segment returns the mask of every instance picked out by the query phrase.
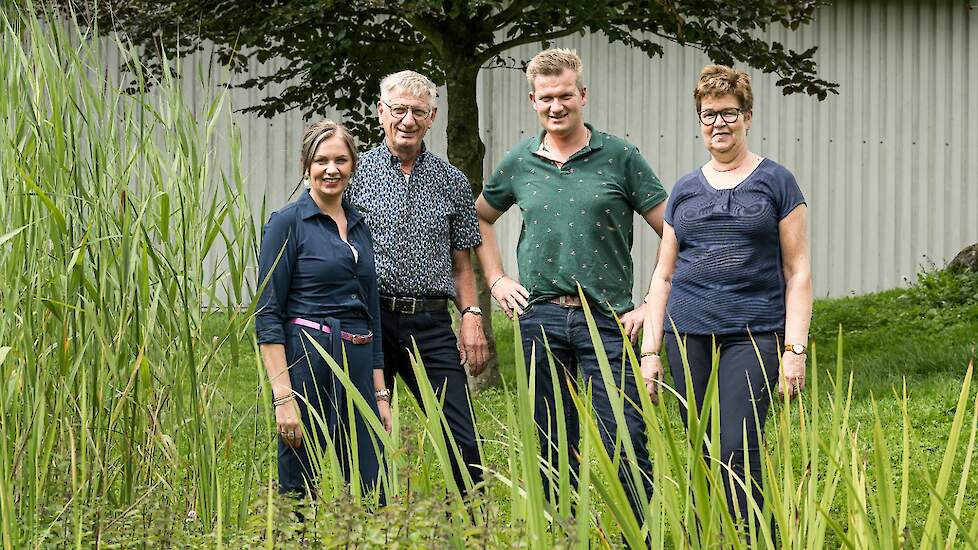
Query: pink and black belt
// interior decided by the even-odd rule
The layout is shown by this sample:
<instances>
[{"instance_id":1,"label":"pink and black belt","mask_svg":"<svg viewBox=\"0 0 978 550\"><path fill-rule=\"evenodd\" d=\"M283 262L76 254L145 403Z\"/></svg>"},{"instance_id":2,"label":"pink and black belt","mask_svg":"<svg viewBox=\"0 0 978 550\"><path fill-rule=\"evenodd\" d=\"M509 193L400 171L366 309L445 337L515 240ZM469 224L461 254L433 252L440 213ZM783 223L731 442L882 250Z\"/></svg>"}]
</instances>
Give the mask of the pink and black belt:
<instances>
[{"instance_id":1,"label":"pink and black belt","mask_svg":"<svg viewBox=\"0 0 978 550\"><path fill-rule=\"evenodd\" d=\"M293 324L318 330L329 335L333 331L328 325L305 319L296 317L288 320L287 322ZM363 345L373 342L373 333L369 332L365 335L352 334L344 331L340 331L340 338L356 345Z\"/></svg>"}]
</instances>

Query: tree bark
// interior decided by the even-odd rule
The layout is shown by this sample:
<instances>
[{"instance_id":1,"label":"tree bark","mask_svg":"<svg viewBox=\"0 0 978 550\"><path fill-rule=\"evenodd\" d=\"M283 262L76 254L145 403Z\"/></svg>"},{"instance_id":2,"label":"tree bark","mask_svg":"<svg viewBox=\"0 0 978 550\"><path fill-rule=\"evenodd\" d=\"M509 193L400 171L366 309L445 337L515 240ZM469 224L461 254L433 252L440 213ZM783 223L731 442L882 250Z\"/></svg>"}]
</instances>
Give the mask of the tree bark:
<instances>
[{"instance_id":1,"label":"tree bark","mask_svg":"<svg viewBox=\"0 0 978 550\"><path fill-rule=\"evenodd\" d=\"M473 197L478 197L482 190L485 147L481 140L479 126L479 107L477 103L477 78L480 64L476 58L457 57L446 63L447 97L447 140L449 161L463 172L470 182ZM489 346L490 358L483 372L477 377L469 377L470 387L475 391L500 384L499 364L492 325L492 301L483 270L476 257L472 253L472 262L475 272L479 304L484 313L482 325Z\"/></svg>"}]
</instances>

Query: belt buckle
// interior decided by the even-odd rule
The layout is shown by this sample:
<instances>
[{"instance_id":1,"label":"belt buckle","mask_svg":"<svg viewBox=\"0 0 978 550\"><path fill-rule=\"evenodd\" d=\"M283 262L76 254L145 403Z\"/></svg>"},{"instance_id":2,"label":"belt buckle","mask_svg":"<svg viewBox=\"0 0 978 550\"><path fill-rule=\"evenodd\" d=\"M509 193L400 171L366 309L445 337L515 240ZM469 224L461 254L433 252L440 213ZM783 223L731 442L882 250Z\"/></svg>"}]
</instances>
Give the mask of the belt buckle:
<instances>
[{"instance_id":1,"label":"belt buckle","mask_svg":"<svg viewBox=\"0 0 978 550\"><path fill-rule=\"evenodd\" d=\"M401 298L405 301L409 301L411 305L410 307L410 311L405 310L400 312L404 314L414 315L416 312L417 304L418 300L412 297Z\"/></svg>"},{"instance_id":2,"label":"belt buckle","mask_svg":"<svg viewBox=\"0 0 978 550\"><path fill-rule=\"evenodd\" d=\"M564 308L571 307L567 302L568 296L566 295L562 295L558 297L558 304L559 306Z\"/></svg>"},{"instance_id":3,"label":"belt buckle","mask_svg":"<svg viewBox=\"0 0 978 550\"><path fill-rule=\"evenodd\" d=\"M372 333L368 333L367 335L352 334L350 340L353 344L358 345L362 345L370 342L370 338L372 337Z\"/></svg>"}]
</instances>

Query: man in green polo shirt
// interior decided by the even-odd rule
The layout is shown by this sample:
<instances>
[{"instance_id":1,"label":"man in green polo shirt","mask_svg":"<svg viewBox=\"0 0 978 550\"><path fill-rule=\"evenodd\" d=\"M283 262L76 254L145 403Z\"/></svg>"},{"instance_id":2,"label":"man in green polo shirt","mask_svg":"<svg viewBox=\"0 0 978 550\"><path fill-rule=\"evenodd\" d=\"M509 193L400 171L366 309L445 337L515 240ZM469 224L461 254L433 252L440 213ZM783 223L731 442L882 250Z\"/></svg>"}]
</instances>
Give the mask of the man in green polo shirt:
<instances>
[{"instance_id":1,"label":"man in green polo shirt","mask_svg":"<svg viewBox=\"0 0 978 550\"><path fill-rule=\"evenodd\" d=\"M660 236L666 193L657 177L633 144L584 124L583 115L588 93L582 81L582 63L575 51L552 49L536 54L527 67L530 100L543 128L540 134L515 145L493 171L476 203L483 243L476 249L495 298L507 315L518 313L528 367L532 346L536 346L534 413L540 431L542 455L556 468L557 438L553 380L543 347L544 332L558 367L558 382L566 418L566 431L572 450L568 458L576 479L579 420L572 403L567 380L576 381L579 371L585 385L593 384L592 403L606 447L612 452L619 431L597 361L578 292L580 284L592 310L615 380L622 380L624 341L612 315L617 313L633 341L643 320L644 305L634 309L631 292L633 284L633 212L638 212ZM641 413L625 402L625 430L635 450L641 481L637 484L628 464L618 473L629 492L630 502L639 519L649 500L651 467ZM493 223L515 203L523 213L523 226L517 249L520 283L504 274ZM633 403L639 402L638 386L629 370L624 377L624 392ZM641 372L649 388L662 372ZM557 484L544 466L545 485L549 489Z\"/></svg>"}]
</instances>

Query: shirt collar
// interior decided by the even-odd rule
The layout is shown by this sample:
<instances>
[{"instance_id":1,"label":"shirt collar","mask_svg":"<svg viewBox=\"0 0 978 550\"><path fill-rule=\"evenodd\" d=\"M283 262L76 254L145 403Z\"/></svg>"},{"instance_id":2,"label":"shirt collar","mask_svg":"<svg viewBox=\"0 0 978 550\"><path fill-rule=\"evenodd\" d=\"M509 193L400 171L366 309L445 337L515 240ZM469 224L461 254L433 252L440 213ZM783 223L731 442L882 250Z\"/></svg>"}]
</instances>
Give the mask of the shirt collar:
<instances>
[{"instance_id":1,"label":"shirt collar","mask_svg":"<svg viewBox=\"0 0 978 550\"><path fill-rule=\"evenodd\" d=\"M591 131L591 137L589 143L583 148L572 156L575 156L603 148L606 139L605 134L594 129L594 127L588 123L584 123L585 127ZM535 153L539 150L546 132L545 130L541 130L534 138L530 139L527 147L531 153Z\"/></svg>"},{"instance_id":2,"label":"shirt collar","mask_svg":"<svg viewBox=\"0 0 978 550\"><path fill-rule=\"evenodd\" d=\"M302 219L305 220L312 218L318 215L324 215L318 206L312 198L310 193L307 189L298 200L299 213ZM363 217L357 209L353 207L345 195L342 200L342 205L346 214L348 227L352 227L362 221Z\"/></svg>"},{"instance_id":3,"label":"shirt collar","mask_svg":"<svg viewBox=\"0 0 978 550\"><path fill-rule=\"evenodd\" d=\"M388 155L387 160L392 165L400 165L400 158L390 149L385 139L383 143L383 146ZM415 161L415 165L418 165L422 163L428 152L425 142L422 140L421 150Z\"/></svg>"}]
</instances>

